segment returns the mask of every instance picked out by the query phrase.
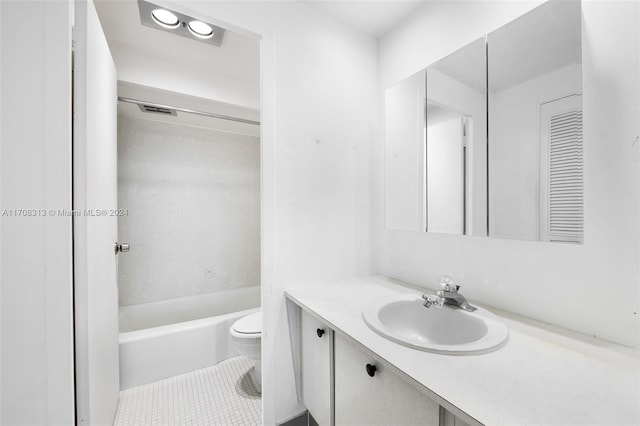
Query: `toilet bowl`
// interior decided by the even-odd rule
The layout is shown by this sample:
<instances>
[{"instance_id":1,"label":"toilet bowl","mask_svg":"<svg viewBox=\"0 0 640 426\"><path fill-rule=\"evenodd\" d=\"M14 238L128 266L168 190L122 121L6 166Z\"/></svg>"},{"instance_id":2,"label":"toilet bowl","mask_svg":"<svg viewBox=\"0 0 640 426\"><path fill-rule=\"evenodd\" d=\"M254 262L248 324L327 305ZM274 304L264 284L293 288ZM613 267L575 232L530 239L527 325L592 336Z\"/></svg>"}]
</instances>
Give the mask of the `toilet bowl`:
<instances>
[{"instance_id":1,"label":"toilet bowl","mask_svg":"<svg viewBox=\"0 0 640 426\"><path fill-rule=\"evenodd\" d=\"M230 328L230 333L234 349L240 354L248 357L254 361L254 366L250 371L249 375L256 389L261 392L261 346L262 324L262 312L258 311L238 319Z\"/></svg>"}]
</instances>

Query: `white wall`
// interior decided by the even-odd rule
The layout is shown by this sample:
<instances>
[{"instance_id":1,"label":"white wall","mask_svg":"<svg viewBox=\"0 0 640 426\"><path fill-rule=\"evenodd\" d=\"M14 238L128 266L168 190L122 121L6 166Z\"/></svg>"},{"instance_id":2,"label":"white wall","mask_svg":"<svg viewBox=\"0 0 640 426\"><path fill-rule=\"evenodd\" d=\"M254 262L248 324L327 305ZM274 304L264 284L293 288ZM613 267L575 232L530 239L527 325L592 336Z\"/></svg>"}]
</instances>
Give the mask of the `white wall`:
<instances>
[{"instance_id":1,"label":"white wall","mask_svg":"<svg viewBox=\"0 0 640 426\"><path fill-rule=\"evenodd\" d=\"M264 316L263 345L263 399L265 424L271 425L296 413L296 399L283 289L315 281L369 273L369 147L376 125L376 41L371 37L349 29L300 2L197 2L158 2L237 30L246 30L261 37L262 73L262 280Z\"/></svg>"},{"instance_id":2,"label":"white wall","mask_svg":"<svg viewBox=\"0 0 640 426\"><path fill-rule=\"evenodd\" d=\"M490 163L489 194L491 195L489 207L490 217L490 234L494 237L538 240L540 235L540 124L541 104L581 92L580 79L580 65L570 65L516 85L489 94L490 137L489 152Z\"/></svg>"},{"instance_id":3,"label":"white wall","mask_svg":"<svg viewBox=\"0 0 640 426\"><path fill-rule=\"evenodd\" d=\"M127 255L119 256L118 279L120 306L191 296L236 288L260 285L260 138L207 129L118 116L118 207L128 212L118 220L119 239L131 243L132 249Z\"/></svg>"},{"instance_id":4,"label":"white wall","mask_svg":"<svg viewBox=\"0 0 640 426\"><path fill-rule=\"evenodd\" d=\"M607 2L583 1L583 80L585 191L585 242L583 246L486 238L385 231L383 216L383 141L379 138L373 151L374 186L373 191L373 255L376 272L433 288L441 274L451 275L463 284L462 292L472 300L627 345L640 346L638 245L639 239L639 207L640 179L638 173L639 150L638 137L640 54L638 2ZM384 88L511 20L539 3L517 2L442 2L429 2L416 11L397 28L384 36L379 43L380 97Z\"/></svg>"},{"instance_id":5,"label":"white wall","mask_svg":"<svg viewBox=\"0 0 640 426\"><path fill-rule=\"evenodd\" d=\"M36 217L1 217L0 300L1 324L0 334L1 360L0 372L1 384L0 423L10 425L74 424L72 315L71 218L47 216ZM71 44L70 4L66 2L47 2L1 1L0 6L0 71L1 122L0 127L1 172L0 209L71 209ZM24 22L37 23L25 32Z\"/></svg>"}]
</instances>

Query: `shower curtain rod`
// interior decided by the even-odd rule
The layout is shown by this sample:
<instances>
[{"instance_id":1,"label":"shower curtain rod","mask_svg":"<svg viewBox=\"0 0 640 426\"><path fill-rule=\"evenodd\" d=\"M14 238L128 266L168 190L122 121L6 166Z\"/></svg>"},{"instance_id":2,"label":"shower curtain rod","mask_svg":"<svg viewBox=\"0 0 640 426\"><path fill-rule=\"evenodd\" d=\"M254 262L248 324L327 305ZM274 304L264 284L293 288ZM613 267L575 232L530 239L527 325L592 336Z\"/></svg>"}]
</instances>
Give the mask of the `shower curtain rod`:
<instances>
[{"instance_id":1,"label":"shower curtain rod","mask_svg":"<svg viewBox=\"0 0 640 426\"><path fill-rule=\"evenodd\" d=\"M241 118L206 112L178 107L155 103L151 102L147 102L140 100L124 97L118 97L118 101L140 105L145 105L157 108L169 109L170 110L209 117L214 118L232 121L259 126L261 122Z\"/></svg>"}]
</instances>

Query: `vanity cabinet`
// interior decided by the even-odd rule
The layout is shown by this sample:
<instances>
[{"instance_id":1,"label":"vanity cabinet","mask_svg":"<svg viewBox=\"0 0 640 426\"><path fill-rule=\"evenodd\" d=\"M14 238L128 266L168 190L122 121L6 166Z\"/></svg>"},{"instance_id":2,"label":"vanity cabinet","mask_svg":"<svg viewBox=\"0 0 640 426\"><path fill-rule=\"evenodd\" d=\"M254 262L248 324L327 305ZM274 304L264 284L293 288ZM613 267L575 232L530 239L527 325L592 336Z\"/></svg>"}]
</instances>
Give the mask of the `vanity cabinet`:
<instances>
[{"instance_id":1,"label":"vanity cabinet","mask_svg":"<svg viewBox=\"0 0 640 426\"><path fill-rule=\"evenodd\" d=\"M466 423L422 391L420 387L410 382L387 363L380 360L363 346L341 334L337 333L311 313L298 307L297 314L293 315L297 320L294 334L300 338L295 345L300 350L294 352L294 359L299 359L299 398L319 426L372 426L381 425L462 426L477 425L473 421ZM465 414L454 408L456 413L467 419Z\"/></svg>"},{"instance_id":2,"label":"vanity cabinet","mask_svg":"<svg viewBox=\"0 0 640 426\"><path fill-rule=\"evenodd\" d=\"M332 373L331 359L333 331L315 318L303 311L301 315L301 385L302 399L309 412L319 425L328 426L332 424L331 417L332 409L331 405Z\"/></svg>"},{"instance_id":3,"label":"vanity cabinet","mask_svg":"<svg viewBox=\"0 0 640 426\"><path fill-rule=\"evenodd\" d=\"M389 368L382 364L337 333L334 337L335 425L416 425L435 426L439 425L439 405L427 397L397 375Z\"/></svg>"}]
</instances>

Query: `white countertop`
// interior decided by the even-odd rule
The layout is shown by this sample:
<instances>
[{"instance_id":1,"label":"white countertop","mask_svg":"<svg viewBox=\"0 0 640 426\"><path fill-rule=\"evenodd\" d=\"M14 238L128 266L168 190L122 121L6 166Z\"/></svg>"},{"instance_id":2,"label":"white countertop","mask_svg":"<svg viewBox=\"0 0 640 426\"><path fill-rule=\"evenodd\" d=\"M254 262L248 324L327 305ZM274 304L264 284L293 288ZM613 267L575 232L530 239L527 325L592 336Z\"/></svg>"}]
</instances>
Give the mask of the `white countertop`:
<instances>
[{"instance_id":1,"label":"white countertop","mask_svg":"<svg viewBox=\"0 0 640 426\"><path fill-rule=\"evenodd\" d=\"M297 304L321 318L332 328L349 336L442 398L480 422L489 425L640 425L640 351L489 308L507 324L510 333L509 342L502 348L489 354L457 356L436 354L413 349L391 342L371 330L363 321L361 315L363 308L374 299L399 293L420 293L416 290L396 284L382 277L366 277L287 289L285 295Z\"/></svg>"}]
</instances>

